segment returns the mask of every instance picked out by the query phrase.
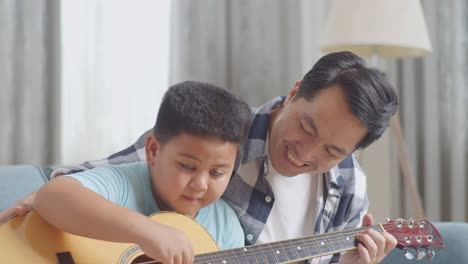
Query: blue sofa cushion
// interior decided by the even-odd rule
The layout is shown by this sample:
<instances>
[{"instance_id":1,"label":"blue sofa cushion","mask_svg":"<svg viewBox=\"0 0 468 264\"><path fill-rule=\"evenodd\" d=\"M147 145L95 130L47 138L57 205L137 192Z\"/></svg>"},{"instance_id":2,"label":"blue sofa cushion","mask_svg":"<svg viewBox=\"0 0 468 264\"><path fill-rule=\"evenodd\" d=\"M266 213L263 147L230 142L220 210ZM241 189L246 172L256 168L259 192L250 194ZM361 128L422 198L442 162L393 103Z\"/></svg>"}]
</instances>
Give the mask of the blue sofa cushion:
<instances>
[{"instance_id":1,"label":"blue sofa cushion","mask_svg":"<svg viewBox=\"0 0 468 264\"><path fill-rule=\"evenodd\" d=\"M19 165L15 166L0 166L0 212L12 205L25 196L30 193L38 190L42 185L46 183L48 179L44 171L38 167L30 165Z\"/></svg>"}]
</instances>

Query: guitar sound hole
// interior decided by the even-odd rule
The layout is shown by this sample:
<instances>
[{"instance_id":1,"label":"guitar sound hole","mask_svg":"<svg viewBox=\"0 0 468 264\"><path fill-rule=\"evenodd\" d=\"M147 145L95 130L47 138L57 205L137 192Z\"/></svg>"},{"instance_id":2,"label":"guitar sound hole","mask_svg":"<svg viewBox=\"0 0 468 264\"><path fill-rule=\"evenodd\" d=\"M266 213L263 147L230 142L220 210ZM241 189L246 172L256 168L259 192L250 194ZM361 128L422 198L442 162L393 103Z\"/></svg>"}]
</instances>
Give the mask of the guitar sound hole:
<instances>
[{"instance_id":1,"label":"guitar sound hole","mask_svg":"<svg viewBox=\"0 0 468 264\"><path fill-rule=\"evenodd\" d=\"M141 255L139 256L132 261L131 264L148 263L160 264L160 262L158 262L151 258L145 255Z\"/></svg>"}]
</instances>

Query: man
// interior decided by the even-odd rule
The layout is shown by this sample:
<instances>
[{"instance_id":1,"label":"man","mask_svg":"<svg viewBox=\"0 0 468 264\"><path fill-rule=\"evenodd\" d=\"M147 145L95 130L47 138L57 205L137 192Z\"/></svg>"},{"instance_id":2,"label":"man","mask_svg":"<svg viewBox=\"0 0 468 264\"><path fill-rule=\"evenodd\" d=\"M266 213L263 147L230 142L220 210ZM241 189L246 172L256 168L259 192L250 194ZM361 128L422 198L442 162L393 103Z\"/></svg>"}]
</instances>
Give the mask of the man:
<instances>
[{"instance_id":1,"label":"man","mask_svg":"<svg viewBox=\"0 0 468 264\"><path fill-rule=\"evenodd\" d=\"M244 155L241 166L232 179L223 197L235 210L244 229L247 244L262 243L358 227L362 225L372 225L372 217L367 214L368 206L365 176L352 153L357 149L364 148L380 137L388 126L397 106L397 95L384 74L374 69L367 68L364 60L349 52L337 52L322 57L304 77L302 81L297 81L286 97L275 98L257 109L251 126L248 139L243 148ZM396 244L395 238L385 232L381 234L373 230L367 230L357 236L359 242L357 250L334 256L311 260L312 263L379 263ZM54 175L91 168L100 164L129 162L144 159L141 150L144 146L145 133L134 145L101 161L88 162L78 167L55 170Z\"/></svg>"}]
</instances>

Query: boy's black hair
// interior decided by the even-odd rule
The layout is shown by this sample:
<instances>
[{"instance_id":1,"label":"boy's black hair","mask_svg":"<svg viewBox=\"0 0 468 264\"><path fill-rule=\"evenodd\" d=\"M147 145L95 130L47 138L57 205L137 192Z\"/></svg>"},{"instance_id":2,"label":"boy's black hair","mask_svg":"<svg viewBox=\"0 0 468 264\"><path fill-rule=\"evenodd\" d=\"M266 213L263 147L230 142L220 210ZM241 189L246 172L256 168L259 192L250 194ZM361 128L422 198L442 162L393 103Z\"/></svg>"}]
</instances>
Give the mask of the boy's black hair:
<instances>
[{"instance_id":1,"label":"boy's black hair","mask_svg":"<svg viewBox=\"0 0 468 264\"><path fill-rule=\"evenodd\" d=\"M202 82L186 81L172 86L167 90L160 105L156 123L154 127L153 132L162 144L183 133L199 136L216 138L233 143L238 144L242 143L247 136L248 130L250 126L252 114L248 104L238 98L226 90L212 84Z\"/></svg>"},{"instance_id":2,"label":"boy's black hair","mask_svg":"<svg viewBox=\"0 0 468 264\"><path fill-rule=\"evenodd\" d=\"M367 67L366 62L361 58L350 52L345 51L328 54L322 57L304 77L300 85L297 95L295 99L302 97L309 101L313 99L320 91L334 85L340 86L346 93L348 102L354 115L356 115L368 130L367 135L357 144L356 149L361 149L366 147L380 137L389 125L391 118L396 111L398 103L396 92L384 73L376 69Z\"/></svg>"}]
</instances>

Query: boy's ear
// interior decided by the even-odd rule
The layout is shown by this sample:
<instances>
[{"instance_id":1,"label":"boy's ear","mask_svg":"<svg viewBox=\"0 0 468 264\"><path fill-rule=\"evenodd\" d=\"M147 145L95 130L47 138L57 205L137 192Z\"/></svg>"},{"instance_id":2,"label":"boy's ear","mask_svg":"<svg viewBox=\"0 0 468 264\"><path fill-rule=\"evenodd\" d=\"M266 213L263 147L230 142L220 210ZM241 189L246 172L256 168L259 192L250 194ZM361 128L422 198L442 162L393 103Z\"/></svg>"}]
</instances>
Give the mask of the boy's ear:
<instances>
[{"instance_id":1,"label":"boy's ear","mask_svg":"<svg viewBox=\"0 0 468 264\"><path fill-rule=\"evenodd\" d=\"M148 164L153 164L157 154L158 149L160 148L160 144L159 139L152 133L147 136L145 146L146 160Z\"/></svg>"}]
</instances>

